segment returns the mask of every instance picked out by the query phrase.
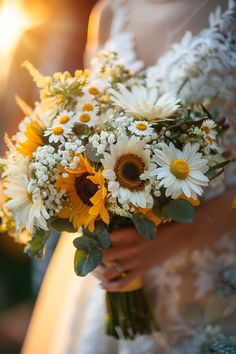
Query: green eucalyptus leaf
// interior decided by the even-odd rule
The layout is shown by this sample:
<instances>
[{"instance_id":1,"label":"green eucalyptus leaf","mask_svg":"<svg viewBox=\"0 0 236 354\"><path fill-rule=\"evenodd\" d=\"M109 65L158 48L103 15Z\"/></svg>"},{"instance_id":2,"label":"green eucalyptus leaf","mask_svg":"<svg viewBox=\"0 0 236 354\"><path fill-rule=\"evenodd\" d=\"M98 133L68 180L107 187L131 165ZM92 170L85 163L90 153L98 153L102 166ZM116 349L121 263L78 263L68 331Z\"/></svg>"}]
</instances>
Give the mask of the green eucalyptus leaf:
<instances>
[{"instance_id":1,"label":"green eucalyptus leaf","mask_svg":"<svg viewBox=\"0 0 236 354\"><path fill-rule=\"evenodd\" d=\"M77 275L80 276L85 276L92 271L101 263L102 259L102 254L101 250L91 248L87 253L83 250L76 250L74 260L74 269Z\"/></svg>"},{"instance_id":2,"label":"green eucalyptus leaf","mask_svg":"<svg viewBox=\"0 0 236 354\"><path fill-rule=\"evenodd\" d=\"M140 235L141 235L147 239L150 240L154 240L156 237L156 226L152 221L147 218L142 214L134 214L132 218L134 224L136 228Z\"/></svg>"},{"instance_id":3,"label":"green eucalyptus leaf","mask_svg":"<svg viewBox=\"0 0 236 354\"><path fill-rule=\"evenodd\" d=\"M108 231L104 224L100 223L99 222L95 229L95 235L96 239L99 243L103 249L105 249L109 248L111 244L110 241L110 236Z\"/></svg>"},{"instance_id":4,"label":"green eucalyptus leaf","mask_svg":"<svg viewBox=\"0 0 236 354\"><path fill-rule=\"evenodd\" d=\"M110 238L109 233L104 223L100 222L96 222L95 224L95 228L94 232L91 232L87 229L83 228L83 235L84 235L91 238L96 240L103 249L109 248L110 246Z\"/></svg>"},{"instance_id":5,"label":"green eucalyptus leaf","mask_svg":"<svg viewBox=\"0 0 236 354\"><path fill-rule=\"evenodd\" d=\"M83 251L87 252L92 248L99 248L99 244L95 239L85 236L80 236L73 240L73 243L76 248L80 250L85 250Z\"/></svg>"},{"instance_id":6,"label":"green eucalyptus leaf","mask_svg":"<svg viewBox=\"0 0 236 354\"><path fill-rule=\"evenodd\" d=\"M158 217L161 219L165 219L166 217L165 212L164 214L163 208L158 207L160 206L154 205L154 207L152 209L153 213Z\"/></svg>"},{"instance_id":7,"label":"green eucalyptus leaf","mask_svg":"<svg viewBox=\"0 0 236 354\"><path fill-rule=\"evenodd\" d=\"M24 252L30 256L31 257L39 259L43 259L45 255L45 253L46 243L52 231L52 230L45 231L41 229L37 229L35 233L32 237L32 238L29 242L25 248Z\"/></svg>"},{"instance_id":8,"label":"green eucalyptus leaf","mask_svg":"<svg viewBox=\"0 0 236 354\"><path fill-rule=\"evenodd\" d=\"M64 232L65 231L70 233L74 233L78 231L73 227L73 226L71 222L67 219L63 219L59 218L52 222L51 227L60 232Z\"/></svg>"},{"instance_id":9,"label":"green eucalyptus leaf","mask_svg":"<svg viewBox=\"0 0 236 354\"><path fill-rule=\"evenodd\" d=\"M164 213L171 219L177 222L184 223L188 223L186 224L192 223L195 216L195 210L191 203L186 200L182 199L177 199L179 200L173 200L168 203L163 209Z\"/></svg>"}]
</instances>

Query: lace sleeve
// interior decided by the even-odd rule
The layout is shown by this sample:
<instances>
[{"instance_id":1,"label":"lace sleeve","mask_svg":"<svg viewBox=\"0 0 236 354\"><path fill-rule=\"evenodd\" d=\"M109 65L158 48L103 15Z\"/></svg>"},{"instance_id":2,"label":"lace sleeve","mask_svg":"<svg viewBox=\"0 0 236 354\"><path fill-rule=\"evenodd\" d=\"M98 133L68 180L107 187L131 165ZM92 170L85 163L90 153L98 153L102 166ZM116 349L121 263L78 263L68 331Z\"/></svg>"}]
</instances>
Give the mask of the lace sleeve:
<instances>
[{"instance_id":1,"label":"lace sleeve","mask_svg":"<svg viewBox=\"0 0 236 354\"><path fill-rule=\"evenodd\" d=\"M190 103L194 97L194 101L204 102L205 97L217 97L218 100L233 101L236 88L236 78L233 74L236 70L236 54L235 25L236 2L233 0L229 0L227 10L223 13L219 6L209 17L209 27L203 30L198 34L193 36L191 32L187 32L179 43L173 44L170 50L163 56L159 60L156 65L147 70L147 78L150 85L158 83L164 92L171 91L177 93Z\"/></svg>"},{"instance_id":2,"label":"lace sleeve","mask_svg":"<svg viewBox=\"0 0 236 354\"><path fill-rule=\"evenodd\" d=\"M106 50L115 51L121 59L122 63L132 71L136 72L143 68L144 64L141 60L137 59L137 56L134 48L135 46L133 33L124 30L126 22L128 21L128 11L126 7L122 6L123 0L113 1L112 4L113 13L114 13L109 39L104 47Z\"/></svg>"}]
</instances>

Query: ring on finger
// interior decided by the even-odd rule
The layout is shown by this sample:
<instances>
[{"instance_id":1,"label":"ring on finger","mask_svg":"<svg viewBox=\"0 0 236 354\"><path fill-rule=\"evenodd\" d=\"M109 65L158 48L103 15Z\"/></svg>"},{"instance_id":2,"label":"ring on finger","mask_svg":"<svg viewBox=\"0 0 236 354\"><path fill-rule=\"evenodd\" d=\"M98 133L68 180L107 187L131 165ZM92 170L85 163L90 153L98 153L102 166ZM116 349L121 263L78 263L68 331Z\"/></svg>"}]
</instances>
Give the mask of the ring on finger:
<instances>
[{"instance_id":1,"label":"ring on finger","mask_svg":"<svg viewBox=\"0 0 236 354\"><path fill-rule=\"evenodd\" d=\"M114 267L117 272L117 273L121 274L119 273L124 273L123 270L123 269L119 262L117 261L116 260L113 264Z\"/></svg>"}]
</instances>

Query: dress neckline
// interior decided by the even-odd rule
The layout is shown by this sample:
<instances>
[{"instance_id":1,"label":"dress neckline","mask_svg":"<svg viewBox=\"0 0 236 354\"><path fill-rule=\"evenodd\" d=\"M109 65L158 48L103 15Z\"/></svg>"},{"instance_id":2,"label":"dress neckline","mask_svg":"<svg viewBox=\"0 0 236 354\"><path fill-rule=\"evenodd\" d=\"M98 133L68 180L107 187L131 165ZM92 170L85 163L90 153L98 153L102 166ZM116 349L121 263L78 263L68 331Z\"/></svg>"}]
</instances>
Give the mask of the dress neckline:
<instances>
[{"instance_id":1,"label":"dress neckline","mask_svg":"<svg viewBox=\"0 0 236 354\"><path fill-rule=\"evenodd\" d=\"M147 68L157 64L165 54L160 56L156 58L153 65L146 65L145 61L138 57L136 50L135 34L125 29L129 20L129 7L127 6L128 0L117 0L111 3L113 10L114 15L110 33L109 39L106 44L106 48L119 52L119 48L121 49L123 58L126 63L130 67L130 57L134 62L134 66L130 68L140 70L142 68ZM175 33L178 33L193 18L211 1L209 0L203 0L201 4L191 13L190 17L186 18L175 30ZM145 0L150 3L155 3L160 5L167 4L173 2L177 2L177 0ZM179 42L171 44L170 48L175 45L179 45L182 41L183 42L185 35L190 31L186 31L182 38ZM204 28L196 34L196 37L200 35ZM228 8L233 0L228 0ZM209 15L209 24L210 22L210 18L212 14L211 12ZM128 63L125 59L126 55L128 59ZM181 0L184 1L191 1L189 0ZM112 46L112 42L114 43Z\"/></svg>"}]
</instances>

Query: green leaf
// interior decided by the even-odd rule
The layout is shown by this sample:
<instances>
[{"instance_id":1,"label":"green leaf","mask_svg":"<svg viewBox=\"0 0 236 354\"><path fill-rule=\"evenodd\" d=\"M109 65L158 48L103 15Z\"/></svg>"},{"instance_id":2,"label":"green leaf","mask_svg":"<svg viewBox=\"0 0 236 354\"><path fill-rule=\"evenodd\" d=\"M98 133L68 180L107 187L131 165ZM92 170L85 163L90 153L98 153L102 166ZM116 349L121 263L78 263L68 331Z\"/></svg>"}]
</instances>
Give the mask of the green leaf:
<instances>
[{"instance_id":1,"label":"green leaf","mask_svg":"<svg viewBox=\"0 0 236 354\"><path fill-rule=\"evenodd\" d=\"M0 163L0 172L3 172L4 170L4 165Z\"/></svg>"},{"instance_id":2,"label":"green leaf","mask_svg":"<svg viewBox=\"0 0 236 354\"><path fill-rule=\"evenodd\" d=\"M110 238L109 233L104 223L100 222L96 222L95 224L95 228L94 232L91 232L87 229L83 228L83 234L86 236L96 240L103 249L106 249L110 247Z\"/></svg>"},{"instance_id":3,"label":"green leaf","mask_svg":"<svg viewBox=\"0 0 236 354\"><path fill-rule=\"evenodd\" d=\"M65 231L70 233L74 233L78 231L73 227L73 226L71 222L70 223L68 219L63 219L59 218L52 222L51 227L60 232L64 232Z\"/></svg>"},{"instance_id":4,"label":"green leaf","mask_svg":"<svg viewBox=\"0 0 236 354\"><path fill-rule=\"evenodd\" d=\"M195 210L191 203L186 200L182 199L177 199L179 200L173 200L168 203L163 209L165 214L171 219L177 222L184 223L188 223L186 224L192 223L195 216Z\"/></svg>"},{"instance_id":5,"label":"green leaf","mask_svg":"<svg viewBox=\"0 0 236 354\"><path fill-rule=\"evenodd\" d=\"M154 240L156 237L156 226L152 221L147 218L142 214L134 214L132 218L134 224L136 228L140 235L141 235L147 239L150 240Z\"/></svg>"},{"instance_id":6,"label":"green leaf","mask_svg":"<svg viewBox=\"0 0 236 354\"><path fill-rule=\"evenodd\" d=\"M206 176L210 176L212 172L212 171L216 171L216 170L224 167L230 163L234 161L234 159L229 159L231 160L227 160L217 164L209 168L208 173L207 171Z\"/></svg>"},{"instance_id":7,"label":"green leaf","mask_svg":"<svg viewBox=\"0 0 236 354\"><path fill-rule=\"evenodd\" d=\"M100 162L101 156L102 155L97 155L95 152L91 143L88 143L85 147L86 154L88 159L93 162Z\"/></svg>"},{"instance_id":8,"label":"green leaf","mask_svg":"<svg viewBox=\"0 0 236 354\"><path fill-rule=\"evenodd\" d=\"M87 252L92 248L99 248L99 244L95 239L85 236L80 236L73 240L73 243L76 248L80 250L85 250L83 251Z\"/></svg>"},{"instance_id":9,"label":"green leaf","mask_svg":"<svg viewBox=\"0 0 236 354\"><path fill-rule=\"evenodd\" d=\"M24 252L30 256L31 257L39 259L43 259L45 255L45 251L46 243L52 231L52 230L45 231L40 229L38 229L34 235L33 234L32 238L28 244L25 248Z\"/></svg>"},{"instance_id":10,"label":"green leaf","mask_svg":"<svg viewBox=\"0 0 236 354\"><path fill-rule=\"evenodd\" d=\"M96 239L99 243L103 249L105 249L109 248L111 244L110 241L110 236L108 231L104 224L100 223L96 224L98 225L95 224L95 235Z\"/></svg>"},{"instance_id":11,"label":"green leaf","mask_svg":"<svg viewBox=\"0 0 236 354\"><path fill-rule=\"evenodd\" d=\"M101 250L94 249L90 249L87 253L83 250L76 250L74 260L74 269L75 271L78 276L85 276L93 270L101 263L102 259L102 254Z\"/></svg>"},{"instance_id":12,"label":"green leaf","mask_svg":"<svg viewBox=\"0 0 236 354\"><path fill-rule=\"evenodd\" d=\"M165 212L164 214L163 208L159 207L158 205L154 205L152 209L153 213L158 217L161 219L165 219L166 217Z\"/></svg>"}]
</instances>

